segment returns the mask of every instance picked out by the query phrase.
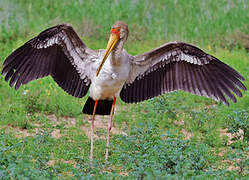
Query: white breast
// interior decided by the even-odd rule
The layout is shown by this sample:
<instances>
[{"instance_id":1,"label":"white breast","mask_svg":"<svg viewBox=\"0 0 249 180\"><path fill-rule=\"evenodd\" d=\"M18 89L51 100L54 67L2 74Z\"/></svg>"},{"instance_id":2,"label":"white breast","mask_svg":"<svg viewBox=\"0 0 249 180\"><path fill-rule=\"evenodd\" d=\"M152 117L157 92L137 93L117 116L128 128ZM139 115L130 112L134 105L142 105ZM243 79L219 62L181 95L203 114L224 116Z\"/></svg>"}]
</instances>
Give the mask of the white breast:
<instances>
[{"instance_id":1,"label":"white breast","mask_svg":"<svg viewBox=\"0 0 249 180\"><path fill-rule=\"evenodd\" d=\"M113 99L114 96L119 96L119 94L126 80L127 80L130 69L130 63L128 57L128 53L124 50L123 50L119 65L114 66L111 62L112 52L109 56L103 66L97 78L96 75L92 78L92 82L90 88L90 95L94 100Z\"/></svg>"}]
</instances>

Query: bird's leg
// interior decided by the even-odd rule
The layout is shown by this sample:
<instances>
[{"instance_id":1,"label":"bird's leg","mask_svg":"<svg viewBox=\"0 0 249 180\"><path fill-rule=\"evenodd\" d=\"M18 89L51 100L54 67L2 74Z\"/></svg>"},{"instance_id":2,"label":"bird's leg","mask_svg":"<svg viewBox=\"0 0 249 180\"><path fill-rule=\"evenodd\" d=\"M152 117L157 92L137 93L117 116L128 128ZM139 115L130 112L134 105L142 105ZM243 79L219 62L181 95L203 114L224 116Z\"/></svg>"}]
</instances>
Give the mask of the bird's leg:
<instances>
[{"instance_id":1,"label":"bird's leg","mask_svg":"<svg viewBox=\"0 0 249 180\"><path fill-rule=\"evenodd\" d=\"M112 118L114 113L114 109L116 101L116 96L114 96L114 99L112 105L110 116L108 123L107 133L107 137L106 150L106 154L105 158L107 162L108 159L109 144L110 140L110 133L112 126Z\"/></svg>"},{"instance_id":2,"label":"bird's leg","mask_svg":"<svg viewBox=\"0 0 249 180\"><path fill-rule=\"evenodd\" d=\"M90 160L93 160L93 144L94 138L93 140L94 128L94 122L95 114L98 102L96 99L94 106L93 115L92 115L91 130L91 143L90 156Z\"/></svg>"}]
</instances>

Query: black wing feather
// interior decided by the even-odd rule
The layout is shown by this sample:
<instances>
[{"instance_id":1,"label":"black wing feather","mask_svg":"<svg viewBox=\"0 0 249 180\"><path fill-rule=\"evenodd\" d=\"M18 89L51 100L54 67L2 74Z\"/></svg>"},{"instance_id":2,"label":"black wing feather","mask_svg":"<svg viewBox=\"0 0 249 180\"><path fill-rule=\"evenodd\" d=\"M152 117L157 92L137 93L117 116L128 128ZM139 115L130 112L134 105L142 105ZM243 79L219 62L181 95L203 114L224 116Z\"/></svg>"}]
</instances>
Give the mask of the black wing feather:
<instances>
[{"instance_id":1,"label":"black wing feather","mask_svg":"<svg viewBox=\"0 0 249 180\"><path fill-rule=\"evenodd\" d=\"M5 81L9 81L11 88L14 84L16 91L22 84L26 84L31 81L46 76L51 75L58 85L62 88L68 93L76 97L83 97L87 92L90 85L90 81L89 77L85 82L86 75L82 80L80 74L77 70L75 66L78 65L74 62L74 58L81 58L83 61L82 54L85 55L84 53L85 45L80 39L71 26L63 24L49 28L42 32L36 37L30 40L20 47L7 57L3 64L2 75L5 75ZM73 57L70 53L71 50L77 48L81 50L81 54L75 50L78 57Z\"/></svg>"},{"instance_id":2,"label":"black wing feather","mask_svg":"<svg viewBox=\"0 0 249 180\"><path fill-rule=\"evenodd\" d=\"M120 96L122 100L129 103L142 101L169 92L180 90L186 91L197 95L209 97L223 102L224 104L229 105L228 98L235 102L237 101L234 94L240 97L242 96L240 89L247 90L242 82L244 79L237 71L232 68L211 55L207 54L200 49L192 45L180 42L172 42L146 53L134 57L132 65L136 72L130 72L131 76L136 76L128 79L120 93ZM133 96L138 94L139 91L140 95L139 97ZM140 88L142 87L147 87L148 89Z\"/></svg>"}]
</instances>

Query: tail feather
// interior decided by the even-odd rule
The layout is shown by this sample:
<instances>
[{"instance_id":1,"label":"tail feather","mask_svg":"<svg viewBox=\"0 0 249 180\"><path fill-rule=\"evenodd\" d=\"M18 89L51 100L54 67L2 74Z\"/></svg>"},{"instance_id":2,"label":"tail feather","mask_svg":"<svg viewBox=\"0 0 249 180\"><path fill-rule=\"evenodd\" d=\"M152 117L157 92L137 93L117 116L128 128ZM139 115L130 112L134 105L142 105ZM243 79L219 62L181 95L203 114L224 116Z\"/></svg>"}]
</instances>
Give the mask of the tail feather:
<instances>
[{"instance_id":1,"label":"tail feather","mask_svg":"<svg viewBox=\"0 0 249 180\"><path fill-rule=\"evenodd\" d=\"M113 100L98 100L97 108L96 109L96 113L94 114L101 115L110 115L112 106ZM83 108L82 112L85 114L87 114L92 115L93 113L93 112L95 101L90 97L89 96Z\"/></svg>"}]
</instances>

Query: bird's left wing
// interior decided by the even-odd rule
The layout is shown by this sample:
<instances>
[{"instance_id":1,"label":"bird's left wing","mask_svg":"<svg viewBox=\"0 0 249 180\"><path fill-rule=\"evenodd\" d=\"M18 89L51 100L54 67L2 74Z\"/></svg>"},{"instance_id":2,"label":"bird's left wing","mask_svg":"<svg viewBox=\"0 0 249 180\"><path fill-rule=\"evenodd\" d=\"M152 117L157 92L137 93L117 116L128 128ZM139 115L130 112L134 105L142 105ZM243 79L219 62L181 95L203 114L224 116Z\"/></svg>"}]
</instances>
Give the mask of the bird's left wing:
<instances>
[{"instance_id":1,"label":"bird's left wing","mask_svg":"<svg viewBox=\"0 0 249 180\"><path fill-rule=\"evenodd\" d=\"M5 75L5 79L7 82L10 78L10 86L16 85L15 86L16 91L22 84L25 84L32 80L44 77L45 76L51 75L60 87L68 93L76 97L83 97L88 91L91 81L91 70L94 65L94 59L98 56L98 52L90 49L84 44L70 25L60 24L45 30L16 50L5 59L3 66L2 75Z\"/></svg>"},{"instance_id":2,"label":"bird's left wing","mask_svg":"<svg viewBox=\"0 0 249 180\"><path fill-rule=\"evenodd\" d=\"M189 92L197 95L209 97L218 101L222 101L224 104L229 105L226 96L230 98L233 102L237 102L233 93L240 97L243 96L239 89L246 90L246 87L239 81L245 79L235 70L214 57L204 52L200 49L192 45L181 42L170 42L158 48L143 54L136 56L130 58L131 64L129 75L129 77L120 93L120 96L122 100L129 103L142 101L172 91L181 90Z\"/></svg>"}]
</instances>

